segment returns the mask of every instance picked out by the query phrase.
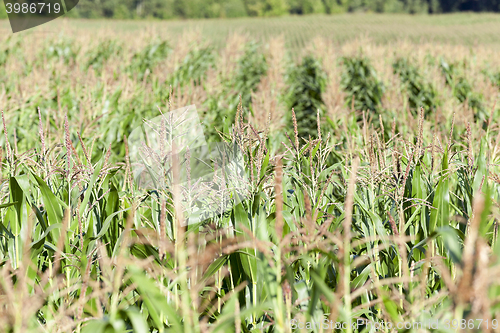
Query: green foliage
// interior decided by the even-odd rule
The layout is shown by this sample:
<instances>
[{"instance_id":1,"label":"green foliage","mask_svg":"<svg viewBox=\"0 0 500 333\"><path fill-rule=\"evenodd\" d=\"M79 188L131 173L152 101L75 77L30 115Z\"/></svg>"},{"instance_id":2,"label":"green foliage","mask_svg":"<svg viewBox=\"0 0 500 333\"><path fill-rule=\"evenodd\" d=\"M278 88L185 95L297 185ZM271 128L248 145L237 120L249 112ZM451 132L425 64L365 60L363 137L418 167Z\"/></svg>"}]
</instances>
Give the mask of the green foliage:
<instances>
[{"instance_id":1,"label":"green foliage","mask_svg":"<svg viewBox=\"0 0 500 333\"><path fill-rule=\"evenodd\" d=\"M288 5L286 0L244 0L246 11L249 16L276 16L285 14L288 10Z\"/></svg>"},{"instance_id":2,"label":"green foliage","mask_svg":"<svg viewBox=\"0 0 500 333\"><path fill-rule=\"evenodd\" d=\"M66 64L75 64L75 62L81 47L72 40L71 39L60 36L57 40L49 44L45 44L45 49L42 51L46 60L50 61L62 61Z\"/></svg>"},{"instance_id":3,"label":"green foliage","mask_svg":"<svg viewBox=\"0 0 500 333\"><path fill-rule=\"evenodd\" d=\"M8 59L13 55L20 55L19 53L21 45L21 42L18 38L17 40L13 39L12 35L9 35L2 43L0 47L0 68L3 68L7 62Z\"/></svg>"},{"instance_id":4,"label":"green foliage","mask_svg":"<svg viewBox=\"0 0 500 333\"><path fill-rule=\"evenodd\" d=\"M206 134L210 141L218 141L220 138L215 128L225 128L230 126L234 122L237 109L241 101L241 117L253 111L251 107L252 93L256 91L257 87L260 82L262 77L266 74L268 67L265 56L262 52L262 45L254 40L245 45L245 49L243 55L238 59L235 73L223 86L223 88L219 95L213 95L208 97L204 104L207 110L205 114L205 122L207 126Z\"/></svg>"},{"instance_id":5,"label":"green foliage","mask_svg":"<svg viewBox=\"0 0 500 333\"><path fill-rule=\"evenodd\" d=\"M247 16L247 14L243 0L229 0L225 2L224 2L221 7L222 11L221 17L234 18Z\"/></svg>"},{"instance_id":6,"label":"green foliage","mask_svg":"<svg viewBox=\"0 0 500 333\"><path fill-rule=\"evenodd\" d=\"M127 70L132 77L136 77L139 81L143 79L148 70L150 74L153 69L159 62L163 60L168 56L171 51L171 48L167 42L168 41L156 41L151 43L147 46L141 51L134 54L130 64L127 68Z\"/></svg>"},{"instance_id":7,"label":"green foliage","mask_svg":"<svg viewBox=\"0 0 500 333\"><path fill-rule=\"evenodd\" d=\"M325 9L327 14L332 14L345 13L348 9L348 5L349 1L347 0L324 0Z\"/></svg>"},{"instance_id":8,"label":"green foliage","mask_svg":"<svg viewBox=\"0 0 500 333\"><path fill-rule=\"evenodd\" d=\"M500 88L500 71L494 71L486 69L485 68L482 72L490 81L493 85L499 88Z\"/></svg>"},{"instance_id":9,"label":"green foliage","mask_svg":"<svg viewBox=\"0 0 500 333\"><path fill-rule=\"evenodd\" d=\"M469 82L458 64L449 64L441 57L440 67L444 76L445 76L446 84L451 87L453 95L458 99L461 104L467 102L469 107L474 111L474 119L476 120L481 119L484 123L489 115L484 105L484 100L482 94L473 91L472 86Z\"/></svg>"},{"instance_id":10,"label":"green foliage","mask_svg":"<svg viewBox=\"0 0 500 333\"><path fill-rule=\"evenodd\" d=\"M382 99L384 91L384 85L379 79L377 74L370 62L366 57L343 57L342 60L344 68L341 79L341 87L346 93L346 105L350 106L354 97L354 109L364 111L368 110L373 111L380 111Z\"/></svg>"},{"instance_id":11,"label":"green foliage","mask_svg":"<svg viewBox=\"0 0 500 333\"><path fill-rule=\"evenodd\" d=\"M8 19L8 16L6 11L5 6L0 6L0 19Z\"/></svg>"},{"instance_id":12,"label":"green foliage","mask_svg":"<svg viewBox=\"0 0 500 333\"><path fill-rule=\"evenodd\" d=\"M86 70L91 67L97 72L101 71L104 65L108 60L114 56L119 56L122 51L122 46L118 42L114 40L109 39L100 42L96 47L86 54L87 59L85 65Z\"/></svg>"},{"instance_id":13,"label":"green foliage","mask_svg":"<svg viewBox=\"0 0 500 333\"><path fill-rule=\"evenodd\" d=\"M161 19L186 18L212 18L258 16L274 16L292 14L326 13L330 14L361 11L393 13L434 13L464 11L485 11L498 12L500 8L497 0L472 1L430 0L144 0L140 1L130 0L80 0L77 7L68 13L68 17L87 18L144 19L144 18ZM7 19L7 14L4 6L0 6L0 19Z\"/></svg>"},{"instance_id":14,"label":"green foliage","mask_svg":"<svg viewBox=\"0 0 500 333\"><path fill-rule=\"evenodd\" d=\"M359 319L421 322L432 317L442 323L453 317L460 321L485 315L495 318L500 290L497 276L500 250L498 243L499 158L490 152L500 131L494 122L485 133L475 123L468 138L456 120L451 141L437 144L433 137L449 138L451 119L424 118L421 124L405 124L405 117L395 117L395 131L378 132L358 122L354 113L335 114L324 123L322 139L291 144L283 133L269 133L229 117L239 92L247 102L268 68L258 44L250 44L232 72L219 76L216 86L203 75L212 66L218 74L226 64L209 49L194 47L171 76L182 87L192 80L203 93L202 103L206 119L219 132L208 140L229 142L243 156L249 195L226 213L190 226L178 220L172 188L145 190L137 186L128 158L135 147L126 141L131 129L158 115L167 102L169 83L161 76L142 82L128 80L127 75L152 68L165 58L156 54L151 45L144 50L122 50L120 65L92 48L83 58L106 72L119 72L116 77L85 75L87 68L55 59L36 71L49 82L41 88L29 78L23 82L25 70L11 52L2 67L8 72L0 85L0 94L5 104L5 124L1 124L0 190L0 332L170 332L189 333L212 332L287 332L291 325L287 318L319 322L335 313L334 323ZM316 109L322 109L326 78L319 61L309 55L287 71L285 103L296 110L301 137L316 136ZM369 63L357 60L351 67L364 75L345 70L343 81L371 87L374 80ZM426 82L407 61L396 61L402 85ZM445 71L450 85L454 85L460 70ZM174 92L172 103L188 94ZM293 125L288 112L286 133ZM27 41L21 53L32 52ZM191 167L182 160L183 172ZM367 332L362 327L351 333ZM38 62L24 64L28 69Z\"/></svg>"},{"instance_id":15,"label":"green foliage","mask_svg":"<svg viewBox=\"0 0 500 333\"><path fill-rule=\"evenodd\" d=\"M289 1L290 5L290 13L293 14L304 14L321 13L325 13L326 11L325 4L320 0L291 0Z\"/></svg>"},{"instance_id":16,"label":"green foliage","mask_svg":"<svg viewBox=\"0 0 500 333\"><path fill-rule=\"evenodd\" d=\"M174 14L179 17L188 18L209 18L232 17L246 16L243 0L190 0L186 1L182 0L173 0L173 6Z\"/></svg>"},{"instance_id":17,"label":"green foliage","mask_svg":"<svg viewBox=\"0 0 500 333\"><path fill-rule=\"evenodd\" d=\"M370 11L380 13L388 12L389 13L408 13L412 14L421 13L429 13L429 7L428 0L406 0L402 1L398 0L376 0L372 1L356 0L352 0L348 2L348 7L349 11Z\"/></svg>"},{"instance_id":18,"label":"green foliage","mask_svg":"<svg viewBox=\"0 0 500 333\"><path fill-rule=\"evenodd\" d=\"M407 58L398 58L392 65L394 73L400 77L402 84L408 95L408 101L411 109L414 115L417 115L420 107L423 107L427 115L439 105L436 89L430 83L426 82L416 67L409 62Z\"/></svg>"},{"instance_id":19,"label":"green foliage","mask_svg":"<svg viewBox=\"0 0 500 333\"><path fill-rule=\"evenodd\" d=\"M263 2L263 15L266 16L278 16L286 14L288 10L289 5L287 4L286 0L265 0L265 2Z\"/></svg>"},{"instance_id":20,"label":"green foliage","mask_svg":"<svg viewBox=\"0 0 500 333\"><path fill-rule=\"evenodd\" d=\"M191 50L174 72L168 83L169 85L176 86L181 86L188 83L192 80L195 85L199 85L207 70L214 65L215 59L214 49L210 47Z\"/></svg>"},{"instance_id":21,"label":"green foliage","mask_svg":"<svg viewBox=\"0 0 500 333\"><path fill-rule=\"evenodd\" d=\"M237 69L232 86L239 96L240 94L242 98L242 103L244 107L248 107L251 102L251 93L255 91L263 75L266 74L268 67L265 56L262 51L262 47L259 43L252 41L245 46L245 50L243 56L238 60ZM239 102L239 98L236 96L235 102Z\"/></svg>"},{"instance_id":22,"label":"green foliage","mask_svg":"<svg viewBox=\"0 0 500 333\"><path fill-rule=\"evenodd\" d=\"M319 109L321 118L324 108L324 103L322 98L322 94L326 87L326 74L323 70L319 61L311 56L305 56L300 65L292 65L289 69L287 74L286 81L289 87L285 98L287 106L290 122L291 124L291 114L290 110L293 108L295 112L297 120L298 133L301 138L317 137L318 133L317 114Z\"/></svg>"}]
</instances>

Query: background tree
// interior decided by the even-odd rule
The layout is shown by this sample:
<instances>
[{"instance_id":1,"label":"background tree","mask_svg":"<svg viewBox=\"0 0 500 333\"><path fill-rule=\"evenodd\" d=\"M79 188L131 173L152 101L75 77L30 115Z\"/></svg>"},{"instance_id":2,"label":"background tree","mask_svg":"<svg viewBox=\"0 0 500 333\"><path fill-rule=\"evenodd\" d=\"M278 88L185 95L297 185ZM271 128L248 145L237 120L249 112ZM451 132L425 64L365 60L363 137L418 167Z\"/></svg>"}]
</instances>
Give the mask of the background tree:
<instances>
[{"instance_id":1,"label":"background tree","mask_svg":"<svg viewBox=\"0 0 500 333\"><path fill-rule=\"evenodd\" d=\"M179 18L209 18L255 16L277 16L291 14L300 15L304 14L323 13L331 14L361 11L399 13L446 13L460 11L487 11L496 12L500 11L500 0L365 0L80 0L78 6L69 13L70 17L95 18L115 18L119 19L152 18L164 19ZM0 5L0 18L6 18L5 7Z\"/></svg>"}]
</instances>

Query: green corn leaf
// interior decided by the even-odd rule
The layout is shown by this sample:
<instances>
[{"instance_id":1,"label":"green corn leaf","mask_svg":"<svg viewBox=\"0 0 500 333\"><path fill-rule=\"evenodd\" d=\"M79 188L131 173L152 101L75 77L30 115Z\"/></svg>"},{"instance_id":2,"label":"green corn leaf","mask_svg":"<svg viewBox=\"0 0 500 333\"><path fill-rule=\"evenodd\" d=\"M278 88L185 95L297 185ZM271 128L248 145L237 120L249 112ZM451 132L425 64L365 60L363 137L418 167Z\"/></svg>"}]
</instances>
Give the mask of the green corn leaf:
<instances>
[{"instance_id":1,"label":"green corn leaf","mask_svg":"<svg viewBox=\"0 0 500 333\"><path fill-rule=\"evenodd\" d=\"M11 227L11 231L15 236L19 235L21 228L23 224L23 208L25 200L24 198L24 194L15 177L10 177L10 194L14 209L16 218L14 219L10 219Z\"/></svg>"},{"instance_id":2,"label":"green corn leaf","mask_svg":"<svg viewBox=\"0 0 500 333\"><path fill-rule=\"evenodd\" d=\"M437 229L437 231L443 241L444 246L454 263L459 264L461 263L462 255L462 247L460 243L460 238L456 229L449 226L445 226Z\"/></svg>"},{"instance_id":3,"label":"green corn leaf","mask_svg":"<svg viewBox=\"0 0 500 333\"><path fill-rule=\"evenodd\" d=\"M164 325L160 319L162 316L166 318L172 326L180 330L182 326L179 321L179 316L166 299L151 279L146 276L144 271L134 266L130 266L129 269L131 273L131 280L136 283L139 292L154 322L157 329L162 330Z\"/></svg>"},{"instance_id":4,"label":"green corn leaf","mask_svg":"<svg viewBox=\"0 0 500 333\"><path fill-rule=\"evenodd\" d=\"M7 208L13 206L17 204L17 202L10 202L12 203L2 204L0 205L0 209L5 208Z\"/></svg>"},{"instance_id":5,"label":"green corn leaf","mask_svg":"<svg viewBox=\"0 0 500 333\"><path fill-rule=\"evenodd\" d=\"M52 192L47 185L41 178L34 174L33 176L38 184L41 192L46 212L47 212L48 221L47 225L50 226L51 224L62 223L63 215L62 208L67 208L66 204L56 197ZM51 236L53 240L59 240L59 231L55 232L58 229L53 229L55 234Z\"/></svg>"},{"instance_id":6,"label":"green corn leaf","mask_svg":"<svg viewBox=\"0 0 500 333\"><path fill-rule=\"evenodd\" d=\"M127 209L120 210L115 212L108 216L102 225L102 226L99 232L95 237L92 237L89 239L94 240L98 239L102 237L103 237L108 230L111 222L115 216L130 209L131 208L127 208Z\"/></svg>"},{"instance_id":7,"label":"green corn leaf","mask_svg":"<svg viewBox=\"0 0 500 333\"><path fill-rule=\"evenodd\" d=\"M111 328L112 330L112 326L106 321L97 320L93 320L85 324L85 325L82 330L82 333L100 333L109 332L108 329Z\"/></svg>"},{"instance_id":8,"label":"green corn leaf","mask_svg":"<svg viewBox=\"0 0 500 333\"><path fill-rule=\"evenodd\" d=\"M51 232L53 229L57 229L62 227L62 223L54 223L49 226L39 238L38 240L32 242L30 245L32 249L37 249L41 247L45 242L47 237Z\"/></svg>"},{"instance_id":9,"label":"green corn leaf","mask_svg":"<svg viewBox=\"0 0 500 333\"><path fill-rule=\"evenodd\" d=\"M480 149L477 161L477 169L474 178L473 186L474 190L474 194L476 194L482 182L487 182L488 177L487 166L488 161L486 159L488 148L485 135L481 139Z\"/></svg>"},{"instance_id":10,"label":"green corn leaf","mask_svg":"<svg viewBox=\"0 0 500 333\"><path fill-rule=\"evenodd\" d=\"M205 273L203 277L203 279L206 279L212 276L229 260L229 256L218 257L214 262L212 262Z\"/></svg>"},{"instance_id":11,"label":"green corn leaf","mask_svg":"<svg viewBox=\"0 0 500 333\"><path fill-rule=\"evenodd\" d=\"M448 225L449 221L450 204L449 185L449 180L446 175L442 175L435 192L431 212L430 224L430 228L429 232L433 232L437 228ZM444 154L442 164L442 171L446 172L448 168L447 154Z\"/></svg>"},{"instance_id":12,"label":"green corn leaf","mask_svg":"<svg viewBox=\"0 0 500 333\"><path fill-rule=\"evenodd\" d=\"M398 307L395 302L386 295L384 294L382 297L384 306L392 320L392 322L396 323L401 322L401 317L398 312Z\"/></svg>"},{"instance_id":13,"label":"green corn leaf","mask_svg":"<svg viewBox=\"0 0 500 333\"><path fill-rule=\"evenodd\" d=\"M145 333L149 332L149 328L143 316L135 307L131 307L124 311L127 316L130 320L134 329L134 333Z\"/></svg>"},{"instance_id":14,"label":"green corn leaf","mask_svg":"<svg viewBox=\"0 0 500 333\"><path fill-rule=\"evenodd\" d=\"M85 209L87 208L87 204L90 198L91 193L98 178L104 163L104 158L101 158L101 159L97 164L94 170L94 172L89 183L85 192L85 194L80 206L80 216L84 216Z\"/></svg>"}]
</instances>

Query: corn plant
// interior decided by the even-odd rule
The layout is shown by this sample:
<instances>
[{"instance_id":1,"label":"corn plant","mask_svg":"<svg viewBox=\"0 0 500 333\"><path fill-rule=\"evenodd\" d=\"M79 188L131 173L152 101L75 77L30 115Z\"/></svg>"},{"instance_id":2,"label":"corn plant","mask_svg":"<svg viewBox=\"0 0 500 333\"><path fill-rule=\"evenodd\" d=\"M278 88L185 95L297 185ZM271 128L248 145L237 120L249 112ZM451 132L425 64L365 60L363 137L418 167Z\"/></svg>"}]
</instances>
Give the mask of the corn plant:
<instances>
[{"instance_id":1,"label":"corn plant","mask_svg":"<svg viewBox=\"0 0 500 333\"><path fill-rule=\"evenodd\" d=\"M169 84L175 87L184 85L192 80L195 85L199 85L208 69L213 66L215 60L215 56L212 48L208 47L207 48L195 49L189 52L175 71L172 77L169 81Z\"/></svg>"},{"instance_id":2,"label":"corn plant","mask_svg":"<svg viewBox=\"0 0 500 333\"><path fill-rule=\"evenodd\" d=\"M114 40L109 39L100 42L94 49L92 49L85 55L87 59L85 65L86 70L91 67L97 72L101 71L106 61L108 61L111 57L116 56L120 56L122 51L122 47Z\"/></svg>"},{"instance_id":3,"label":"corn plant","mask_svg":"<svg viewBox=\"0 0 500 333\"><path fill-rule=\"evenodd\" d=\"M232 103L230 104L230 108L234 109L239 102L239 96L241 95L243 107L248 108L251 103L251 93L255 91L260 81L262 76L266 74L268 66L267 67L266 59L261 50L261 45L253 40L245 46L244 54L238 61L237 70L234 77L234 82L231 83L234 93Z\"/></svg>"},{"instance_id":4,"label":"corn plant","mask_svg":"<svg viewBox=\"0 0 500 333\"><path fill-rule=\"evenodd\" d=\"M240 117L245 118L248 113L253 111L250 109L251 101L251 95L256 89L261 79L267 72L267 65L265 56L260 51L261 45L255 41L251 41L245 45L244 53L237 61L237 67L234 75L222 84L222 89L218 95L208 96L204 104L207 110L205 114L205 123L208 124L207 129L207 134L210 140L218 140L219 136L215 127L228 129L235 119L237 109L241 107Z\"/></svg>"},{"instance_id":5,"label":"corn plant","mask_svg":"<svg viewBox=\"0 0 500 333\"><path fill-rule=\"evenodd\" d=\"M409 105L414 115L417 115L420 107L423 107L428 116L440 104L437 97L437 90L429 83L424 81L423 77L415 66L409 63L408 59L404 58L398 58L392 65L394 74L397 74L400 78L402 85L407 92Z\"/></svg>"},{"instance_id":6,"label":"corn plant","mask_svg":"<svg viewBox=\"0 0 500 333\"><path fill-rule=\"evenodd\" d=\"M6 40L2 41L2 47L0 50L0 66L4 67L6 63L10 56L15 55L20 55L21 42L19 39L15 40L13 40L12 36L7 36Z\"/></svg>"},{"instance_id":7,"label":"corn plant","mask_svg":"<svg viewBox=\"0 0 500 333\"><path fill-rule=\"evenodd\" d=\"M354 100L354 108L357 110L365 111L369 110L375 112L380 111L383 93L384 93L384 85L379 79L377 74L370 62L366 57L343 57L342 62L344 68L341 79L341 87L346 93L346 104L352 103Z\"/></svg>"},{"instance_id":8,"label":"corn plant","mask_svg":"<svg viewBox=\"0 0 500 333\"><path fill-rule=\"evenodd\" d=\"M131 61L127 68L128 74L134 77L138 80L142 80L146 74L146 72L151 73L153 69L159 62L163 60L168 56L171 51L171 48L167 42L158 40L153 42L148 45L142 50L133 54Z\"/></svg>"},{"instance_id":9,"label":"corn plant","mask_svg":"<svg viewBox=\"0 0 500 333\"><path fill-rule=\"evenodd\" d=\"M67 65L71 64L75 64L77 57L81 48L75 41L69 38L61 36L56 40L46 44L44 48L41 52L43 53L43 58L49 61L61 61ZM40 65L43 63L39 63Z\"/></svg>"},{"instance_id":10,"label":"corn plant","mask_svg":"<svg viewBox=\"0 0 500 333\"><path fill-rule=\"evenodd\" d=\"M484 105L483 96L479 93L473 91L472 86L460 70L459 65L455 64L449 64L443 59L441 58L440 67L444 76L445 76L446 84L451 87L454 96L458 99L460 103L467 103L468 107L472 109L474 113L474 120L480 120L486 122L488 114Z\"/></svg>"},{"instance_id":11,"label":"corn plant","mask_svg":"<svg viewBox=\"0 0 500 333\"><path fill-rule=\"evenodd\" d=\"M298 135L300 138L317 137L318 130L317 119L322 116L324 105L322 98L322 94L326 86L326 75L321 66L318 60L310 56L306 56L299 65L293 65L289 68L286 79L289 87L285 97L286 103L289 110L293 109L295 113L296 118ZM289 122L292 120L290 115Z\"/></svg>"}]
</instances>

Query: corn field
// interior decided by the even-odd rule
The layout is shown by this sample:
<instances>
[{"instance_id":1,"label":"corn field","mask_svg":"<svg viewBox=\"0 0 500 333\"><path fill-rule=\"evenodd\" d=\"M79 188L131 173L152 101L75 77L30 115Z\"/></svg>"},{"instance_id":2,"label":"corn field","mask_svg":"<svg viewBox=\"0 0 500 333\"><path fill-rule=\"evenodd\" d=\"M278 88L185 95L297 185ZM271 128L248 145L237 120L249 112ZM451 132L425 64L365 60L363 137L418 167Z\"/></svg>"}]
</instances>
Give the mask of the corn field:
<instances>
[{"instance_id":1,"label":"corn field","mask_svg":"<svg viewBox=\"0 0 500 333\"><path fill-rule=\"evenodd\" d=\"M100 34L66 32L41 38L37 34L3 37L0 47L0 107L2 111L0 219L0 332L431 332L429 327L415 324L438 319L437 332L495 332L500 318L500 248L498 241L500 178L500 111L496 104L499 93L500 62L492 46L403 41L380 45L367 36L340 43L318 36L290 52L284 36L269 36L268 40L253 39L250 34L229 33L219 49L194 29L170 38L150 29L127 35L106 31ZM180 195L192 189L191 165L173 157L171 168L172 186L140 186L135 174L133 130L148 122L191 105L195 105L209 149L225 143L243 157L245 196L229 195L230 208L218 210L195 223L188 223L181 211ZM174 181L187 171L189 186ZM166 131L162 119L158 132Z\"/></svg>"}]
</instances>

